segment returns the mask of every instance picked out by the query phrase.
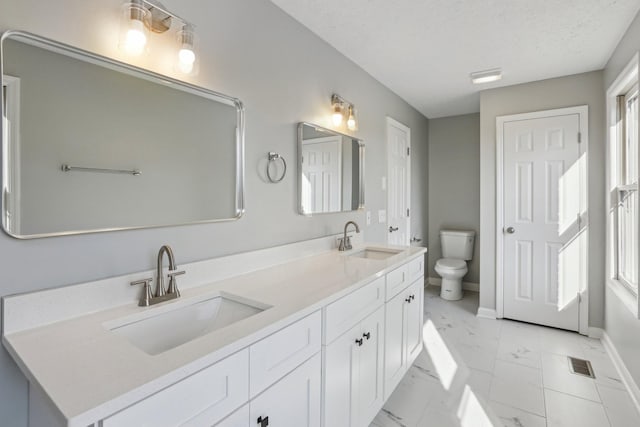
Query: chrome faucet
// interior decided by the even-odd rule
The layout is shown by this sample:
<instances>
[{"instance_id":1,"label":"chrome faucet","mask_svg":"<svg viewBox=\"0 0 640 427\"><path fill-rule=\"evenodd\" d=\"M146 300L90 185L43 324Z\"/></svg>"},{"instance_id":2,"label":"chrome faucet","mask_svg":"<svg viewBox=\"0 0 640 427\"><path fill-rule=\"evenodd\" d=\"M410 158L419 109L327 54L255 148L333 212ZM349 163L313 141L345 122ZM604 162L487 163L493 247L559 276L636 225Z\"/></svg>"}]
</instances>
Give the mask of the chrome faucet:
<instances>
[{"instance_id":1,"label":"chrome faucet","mask_svg":"<svg viewBox=\"0 0 640 427\"><path fill-rule=\"evenodd\" d=\"M355 226L355 231L360 234L360 230L358 224L353 221L348 221L345 225L344 230L344 234L342 239L339 239L339 245L338 250L340 251L344 251L352 249L352 245L351 243L350 236L347 236L347 230L349 225L352 224Z\"/></svg>"},{"instance_id":2,"label":"chrome faucet","mask_svg":"<svg viewBox=\"0 0 640 427\"><path fill-rule=\"evenodd\" d=\"M178 289L176 276L185 274L185 271L176 271L177 269L172 249L167 245L163 245L158 252L157 261L157 268L156 287L155 294L152 295L150 287L153 279L149 278L131 282L131 285L144 285L143 293L139 302L139 306L147 306L180 297L180 293ZM169 285L166 289L164 285L163 262L165 252L169 261L169 270L168 274L169 280Z\"/></svg>"}]
</instances>

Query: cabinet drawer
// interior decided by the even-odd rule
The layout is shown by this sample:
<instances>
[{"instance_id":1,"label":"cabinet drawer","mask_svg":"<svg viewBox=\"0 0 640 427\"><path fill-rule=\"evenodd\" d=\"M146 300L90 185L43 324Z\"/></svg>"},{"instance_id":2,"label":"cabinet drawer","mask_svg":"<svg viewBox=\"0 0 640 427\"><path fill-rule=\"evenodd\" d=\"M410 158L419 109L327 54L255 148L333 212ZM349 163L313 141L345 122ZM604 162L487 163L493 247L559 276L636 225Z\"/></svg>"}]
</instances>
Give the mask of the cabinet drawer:
<instances>
[{"instance_id":1,"label":"cabinet drawer","mask_svg":"<svg viewBox=\"0 0 640 427\"><path fill-rule=\"evenodd\" d=\"M248 401L248 371L249 357L248 350L245 349L145 399L102 421L102 427L157 427L183 425L212 425L217 422Z\"/></svg>"},{"instance_id":2,"label":"cabinet drawer","mask_svg":"<svg viewBox=\"0 0 640 427\"><path fill-rule=\"evenodd\" d=\"M389 301L391 299L410 284L408 270L408 265L406 264L390 272L386 276L386 301Z\"/></svg>"},{"instance_id":3,"label":"cabinet drawer","mask_svg":"<svg viewBox=\"0 0 640 427\"><path fill-rule=\"evenodd\" d=\"M408 274L409 280L408 278L408 283L412 283L418 279L424 276L424 256L422 255L417 258L411 261L407 265Z\"/></svg>"},{"instance_id":4,"label":"cabinet drawer","mask_svg":"<svg viewBox=\"0 0 640 427\"><path fill-rule=\"evenodd\" d=\"M318 311L250 346L249 350L250 356L250 396L253 397L297 367L320 350L321 346L321 311Z\"/></svg>"},{"instance_id":5,"label":"cabinet drawer","mask_svg":"<svg viewBox=\"0 0 640 427\"><path fill-rule=\"evenodd\" d=\"M384 290L385 278L381 277L327 306L325 310L325 324L323 342L326 345L358 323L365 317L384 303Z\"/></svg>"}]
</instances>

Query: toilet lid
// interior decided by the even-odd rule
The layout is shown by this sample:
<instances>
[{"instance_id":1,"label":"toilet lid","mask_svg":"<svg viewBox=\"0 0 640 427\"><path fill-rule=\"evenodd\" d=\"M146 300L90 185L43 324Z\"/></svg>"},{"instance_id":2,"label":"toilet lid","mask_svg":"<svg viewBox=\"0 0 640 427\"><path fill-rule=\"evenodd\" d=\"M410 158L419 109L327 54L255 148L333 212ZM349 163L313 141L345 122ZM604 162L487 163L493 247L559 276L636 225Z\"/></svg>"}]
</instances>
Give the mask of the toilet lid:
<instances>
[{"instance_id":1,"label":"toilet lid","mask_svg":"<svg viewBox=\"0 0 640 427\"><path fill-rule=\"evenodd\" d=\"M443 258L444 259L439 259L436 264L441 267L447 268L450 269L462 269L466 267L466 262L462 260L457 259Z\"/></svg>"}]
</instances>

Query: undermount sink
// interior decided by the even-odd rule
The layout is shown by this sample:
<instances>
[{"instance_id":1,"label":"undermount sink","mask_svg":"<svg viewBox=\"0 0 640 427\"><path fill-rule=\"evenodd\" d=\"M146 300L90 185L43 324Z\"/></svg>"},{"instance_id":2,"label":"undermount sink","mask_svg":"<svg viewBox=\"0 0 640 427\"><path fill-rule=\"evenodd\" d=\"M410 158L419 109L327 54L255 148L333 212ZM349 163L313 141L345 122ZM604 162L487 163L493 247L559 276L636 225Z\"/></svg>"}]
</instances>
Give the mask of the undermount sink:
<instances>
[{"instance_id":1,"label":"undermount sink","mask_svg":"<svg viewBox=\"0 0 640 427\"><path fill-rule=\"evenodd\" d=\"M363 249L359 249L348 255L350 256L364 258L368 259L383 260L399 253L403 251L401 250L382 248L365 248Z\"/></svg>"},{"instance_id":2,"label":"undermount sink","mask_svg":"<svg viewBox=\"0 0 640 427\"><path fill-rule=\"evenodd\" d=\"M226 293L222 292L216 295L205 299L201 299L186 305L174 302L178 307L174 309L169 305L142 313L143 317L136 315L106 323L105 327L114 333L122 336L135 346L151 355L156 355L186 343L194 339L237 322L261 312L271 306Z\"/></svg>"}]
</instances>

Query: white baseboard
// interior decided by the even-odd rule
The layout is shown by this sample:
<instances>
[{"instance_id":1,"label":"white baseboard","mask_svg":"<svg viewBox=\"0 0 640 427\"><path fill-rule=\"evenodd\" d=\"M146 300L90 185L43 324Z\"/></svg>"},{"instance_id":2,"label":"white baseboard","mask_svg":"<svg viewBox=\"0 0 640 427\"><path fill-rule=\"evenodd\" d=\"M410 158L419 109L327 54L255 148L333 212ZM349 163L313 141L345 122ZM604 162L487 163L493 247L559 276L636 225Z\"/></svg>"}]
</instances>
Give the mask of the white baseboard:
<instances>
[{"instance_id":1,"label":"white baseboard","mask_svg":"<svg viewBox=\"0 0 640 427\"><path fill-rule=\"evenodd\" d=\"M602 339L604 334L604 330L600 328L594 327L588 327L588 330L587 335L589 338Z\"/></svg>"},{"instance_id":2,"label":"white baseboard","mask_svg":"<svg viewBox=\"0 0 640 427\"><path fill-rule=\"evenodd\" d=\"M463 290L475 292L479 292L479 284L474 282L462 282L462 286ZM429 285L437 286L441 286L442 279L440 278L432 277L428 277L428 281Z\"/></svg>"},{"instance_id":3,"label":"white baseboard","mask_svg":"<svg viewBox=\"0 0 640 427\"><path fill-rule=\"evenodd\" d=\"M495 320L496 318L497 320L497 313L495 309L489 309L487 308L479 307L477 313L477 317Z\"/></svg>"},{"instance_id":4,"label":"white baseboard","mask_svg":"<svg viewBox=\"0 0 640 427\"><path fill-rule=\"evenodd\" d=\"M606 331L603 331L602 342L607 352L610 356L614 365L630 395L638 411L640 412L640 389L631 375Z\"/></svg>"}]
</instances>

